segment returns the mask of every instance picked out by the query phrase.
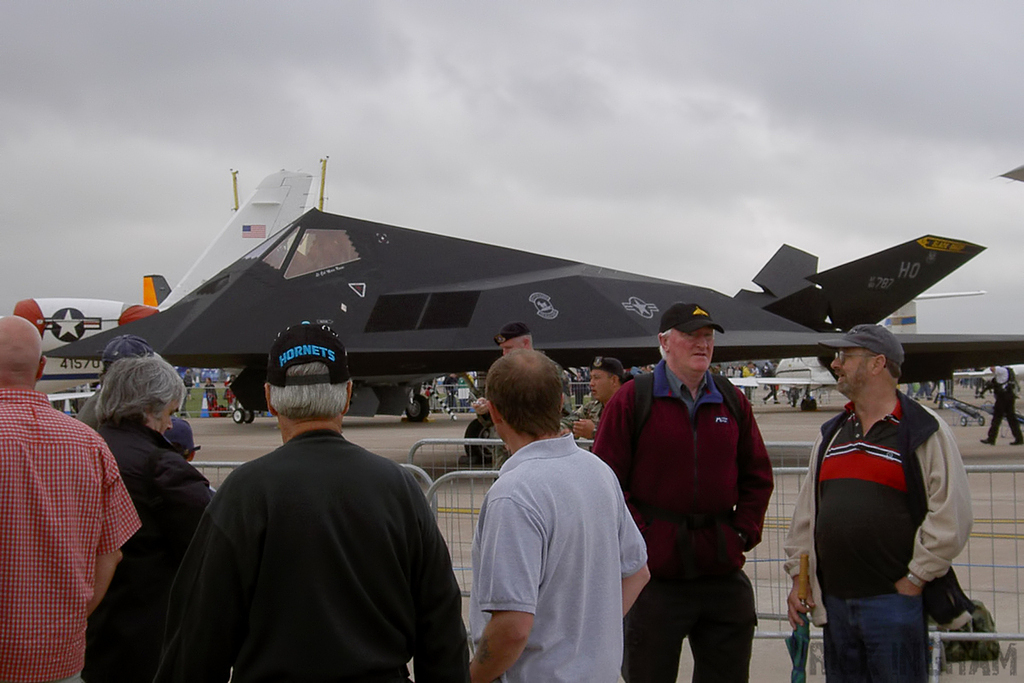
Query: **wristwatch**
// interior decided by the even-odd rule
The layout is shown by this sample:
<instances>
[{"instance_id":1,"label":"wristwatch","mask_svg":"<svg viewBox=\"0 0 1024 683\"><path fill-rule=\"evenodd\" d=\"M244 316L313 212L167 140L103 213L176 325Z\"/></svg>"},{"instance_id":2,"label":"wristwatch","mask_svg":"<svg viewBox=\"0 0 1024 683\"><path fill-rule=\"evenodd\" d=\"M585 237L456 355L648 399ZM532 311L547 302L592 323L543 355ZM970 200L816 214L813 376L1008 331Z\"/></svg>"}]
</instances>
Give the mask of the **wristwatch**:
<instances>
[{"instance_id":1,"label":"wristwatch","mask_svg":"<svg viewBox=\"0 0 1024 683\"><path fill-rule=\"evenodd\" d=\"M926 582L919 578L912 572L908 572L906 578L914 585L918 588L923 589Z\"/></svg>"}]
</instances>

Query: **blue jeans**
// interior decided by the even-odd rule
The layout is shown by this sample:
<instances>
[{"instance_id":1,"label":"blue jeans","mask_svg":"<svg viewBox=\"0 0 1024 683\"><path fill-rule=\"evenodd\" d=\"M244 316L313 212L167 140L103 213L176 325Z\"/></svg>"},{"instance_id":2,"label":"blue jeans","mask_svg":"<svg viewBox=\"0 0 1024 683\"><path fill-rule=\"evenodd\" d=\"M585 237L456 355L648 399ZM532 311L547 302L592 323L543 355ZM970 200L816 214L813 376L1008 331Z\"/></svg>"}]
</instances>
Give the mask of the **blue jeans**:
<instances>
[{"instance_id":1,"label":"blue jeans","mask_svg":"<svg viewBox=\"0 0 1024 683\"><path fill-rule=\"evenodd\" d=\"M826 594L824 598L828 621L824 628L824 647L826 679L829 683L863 682L924 683L927 677L928 642L921 596L907 596L895 593L866 598L840 599Z\"/></svg>"}]
</instances>

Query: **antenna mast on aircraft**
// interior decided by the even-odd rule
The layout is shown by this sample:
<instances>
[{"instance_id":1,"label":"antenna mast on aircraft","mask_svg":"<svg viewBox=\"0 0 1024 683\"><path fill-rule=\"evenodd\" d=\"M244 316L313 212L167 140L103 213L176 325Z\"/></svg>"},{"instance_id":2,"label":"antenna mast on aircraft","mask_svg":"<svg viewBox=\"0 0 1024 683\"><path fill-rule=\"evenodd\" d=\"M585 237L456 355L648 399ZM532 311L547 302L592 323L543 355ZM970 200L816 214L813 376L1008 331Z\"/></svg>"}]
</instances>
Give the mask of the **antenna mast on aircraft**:
<instances>
[{"instance_id":1,"label":"antenna mast on aircraft","mask_svg":"<svg viewBox=\"0 0 1024 683\"><path fill-rule=\"evenodd\" d=\"M318 209L323 212L324 199L325 183L327 162L330 156L326 156L320 160L321 164L321 170L320 193Z\"/></svg>"},{"instance_id":2,"label":"antenna mast on aircraft","mask_svg":"<svg viewBox=\"0 0 1024 683\"><path fill-rule=\"evenodd\" d=\"M237 178L238 170L230 169L232 177L233 188L234 202L234 207L233 211L237 212L239 208L238 189L237 182Z\"/></svg>"}]
</instances>

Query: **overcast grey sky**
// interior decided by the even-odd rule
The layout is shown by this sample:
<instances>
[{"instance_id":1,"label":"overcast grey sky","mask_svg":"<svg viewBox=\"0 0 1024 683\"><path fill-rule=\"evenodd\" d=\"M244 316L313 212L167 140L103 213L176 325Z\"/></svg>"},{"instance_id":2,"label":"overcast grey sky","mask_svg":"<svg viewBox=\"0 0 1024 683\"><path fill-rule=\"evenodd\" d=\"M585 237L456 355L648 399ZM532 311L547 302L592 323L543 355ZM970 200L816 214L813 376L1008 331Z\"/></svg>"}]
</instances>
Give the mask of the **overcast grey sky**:
<instances>
[{"instance_id":1,"label":"overcast grey sky","mask_svg":"<svg viewBox=\"0 0 1024 683\"><path fill-rule=\"evenodd\" d=\"M783 242L816 254L821 270L928 233L976 242L990 248L932 291L988 290L986 297L920 303L920 332L1024 332L1021 266L1024 185L995 177L1024 163L1022 54L1024 3L1013 2L606 2L206 2L148 3L37 0L3 3L0 43L0 315L24 297L72 296L140 301L144 273L162 273L174 284L231 215L230 168L237 169L243 199L266 175L283 168L318 173L318 159L328 154L327 211L709 286L731 295L744 287Z\"/></svg>"}]
</instances>

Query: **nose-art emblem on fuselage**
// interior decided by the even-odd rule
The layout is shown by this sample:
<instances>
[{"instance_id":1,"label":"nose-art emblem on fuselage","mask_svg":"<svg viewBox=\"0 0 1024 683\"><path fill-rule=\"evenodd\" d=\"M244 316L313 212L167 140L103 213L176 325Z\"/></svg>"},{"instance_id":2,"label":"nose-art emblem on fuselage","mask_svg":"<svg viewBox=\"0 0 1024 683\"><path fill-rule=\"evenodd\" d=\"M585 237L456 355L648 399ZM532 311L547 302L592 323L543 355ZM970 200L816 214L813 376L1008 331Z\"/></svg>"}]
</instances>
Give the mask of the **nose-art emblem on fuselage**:
<instances>
[{"instance_id":1,"label":"nose-art emblem on fuselage","mask_svg":"<svg viewBox=\"0 0 1024 683\"><path fill-rule=\"evenodd\" d=\"M659 310L655 304L647 303L635 296L631 296L626 302L622 302L623 307L629 311L633 311L645 319L649 319L653 318L655 312Z\"/></svg>"},{"instance_id":2,"label":"nose-art emblem on fuselage","mask_svg":"<svg viewBox=\"0 0 1024 683\"><path fill-rule=\"evenodd\" d=\"M52 317L45 320L45 329L49 329L56 338L64 342L72 342L81 339L87 330L102 330L102 319L97 317L87 317L79 310L75 308L62 308L54 313Z\"/></svg>"},{"instance_id":3,"label":"nose-art emblem on fuselage","mask_svg":"<svg viewBox=\"0 0 1024 683\"><path fill-rule=\"evenodd\" d=\"M548 320L552 320L558 316L558 310L554 308L549 296L543 293L537 292L530 295L529 300L537 308L536 312L539 317Z\"/></svg>"}]
</instances>

